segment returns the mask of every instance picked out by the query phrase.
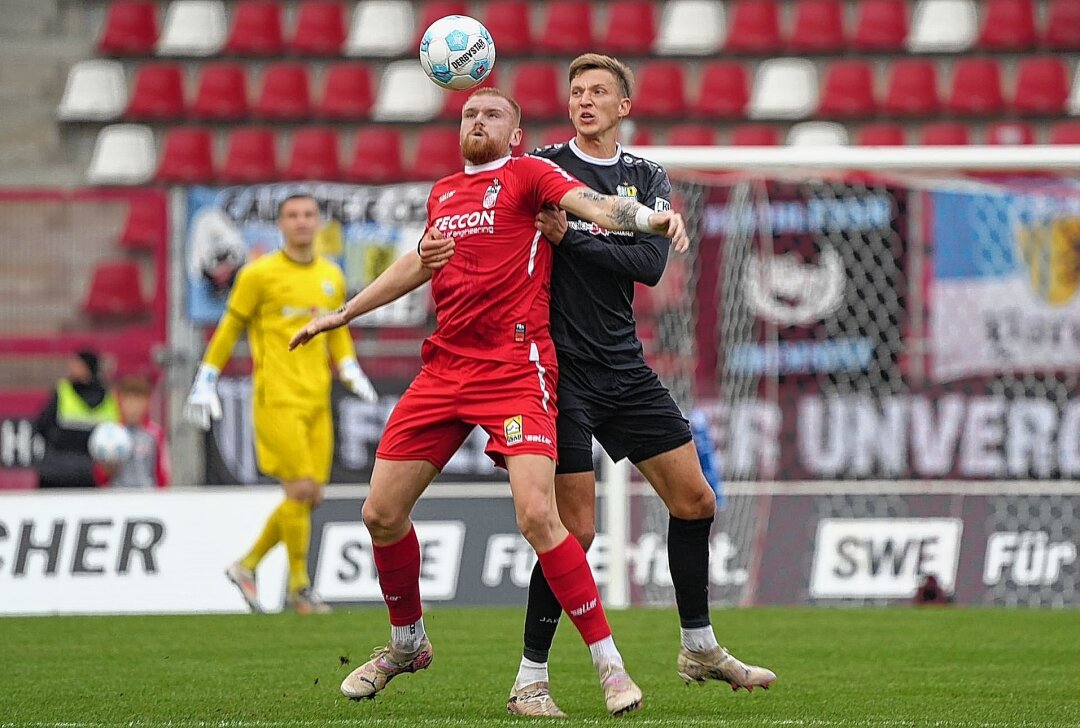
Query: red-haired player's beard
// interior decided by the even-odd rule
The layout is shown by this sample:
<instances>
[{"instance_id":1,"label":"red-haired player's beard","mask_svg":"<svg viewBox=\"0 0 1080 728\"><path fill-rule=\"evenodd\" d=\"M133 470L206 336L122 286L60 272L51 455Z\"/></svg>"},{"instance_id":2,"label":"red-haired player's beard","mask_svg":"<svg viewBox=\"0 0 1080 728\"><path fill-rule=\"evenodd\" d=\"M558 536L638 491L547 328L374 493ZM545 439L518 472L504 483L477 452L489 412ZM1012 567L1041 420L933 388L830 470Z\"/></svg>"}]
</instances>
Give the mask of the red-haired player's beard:
<instances>
[{"instance_id":1,"label":"red-haired player's beard","mask_svg":"<svg viewBox=\"0 0 1080 728\"><path fill-rule=\"evenodd\" d=\"M461 143L461 152L466 161L473 165L483 165L506 156L509 146L508 142L501 144L486 133L482 136L474 136L471 131Z\"/></svg>"}]
</instances>

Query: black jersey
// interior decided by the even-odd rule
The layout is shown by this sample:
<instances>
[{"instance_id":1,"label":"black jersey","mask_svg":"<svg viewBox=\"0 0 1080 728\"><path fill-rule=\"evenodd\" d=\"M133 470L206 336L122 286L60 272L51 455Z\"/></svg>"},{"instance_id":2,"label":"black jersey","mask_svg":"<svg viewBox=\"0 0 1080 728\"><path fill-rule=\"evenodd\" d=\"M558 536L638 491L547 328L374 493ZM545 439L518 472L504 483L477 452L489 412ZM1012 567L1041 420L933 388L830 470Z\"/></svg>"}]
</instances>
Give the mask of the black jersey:
<instances>
[{"instance_id":1,"label":"black jersey","mask_svg":"<svg viewBox=\"0 0 1080 728\"><path fill-rule=\"evenodd\" d=\"M626 231L609 231L568 214L569 229L555 252L551 286L551 334L559 356L616 369L628 369L644 365L642 346L637 337L633 308L634 282L653 286L660 280L667 262L670 240L664 236ZM650 161L624 152L620 146L612 159L598 159L585 154L572 142L542 147L531 154L552 160L582 182L600 193L628 197L658 211L670 210L670 182L664 168Z\"/></svg>"}]
</instances>

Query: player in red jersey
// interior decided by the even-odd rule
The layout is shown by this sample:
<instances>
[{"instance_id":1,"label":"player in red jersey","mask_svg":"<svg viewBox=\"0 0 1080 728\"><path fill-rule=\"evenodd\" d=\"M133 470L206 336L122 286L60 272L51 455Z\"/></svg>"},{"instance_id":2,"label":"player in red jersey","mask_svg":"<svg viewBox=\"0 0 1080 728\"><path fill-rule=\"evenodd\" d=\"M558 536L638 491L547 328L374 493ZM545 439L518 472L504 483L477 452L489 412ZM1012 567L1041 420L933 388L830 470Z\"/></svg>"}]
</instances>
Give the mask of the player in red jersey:
<instances>
[{"instance_id":1,"label":"player in red jersey","mask_svg":"<svg viewBox=\"0 0 1080 728\"><path fill-rule=\"evenodd\" d=\"M423 368L392 412L380 444L362 517L372 537L375 563L393 629L390 643L343 681L342 692L353 699L374 697L394 676L428 667L433 651L424 629L419 591L420 550L409 515L416 501L476 425L489 433L488 454L508 470L519 529L534 549L555 595L589 647L611 714L619 715L639 708L642 694L626 672L612 637L584 551L559 520L554 497L556 360L549 332L549 294L552 251L535 226L535 216L543 206L558 206L608 229L639 229L669 235L678 245L688 243L682 217L671 211L657 213L631 199L599 195L549 161L533 157L511 158L511 147L521 141L520 110L515 101L494 88L473 92L461 112L460 143L466 169L436 182L428 198L429 239L454 239L454 258L435 273L422 265L416 251L403 256L339 311L313 320L292 339L290 349L391 301L431 280L438 326L422 347Z\"/></svg>"}]
</instances>

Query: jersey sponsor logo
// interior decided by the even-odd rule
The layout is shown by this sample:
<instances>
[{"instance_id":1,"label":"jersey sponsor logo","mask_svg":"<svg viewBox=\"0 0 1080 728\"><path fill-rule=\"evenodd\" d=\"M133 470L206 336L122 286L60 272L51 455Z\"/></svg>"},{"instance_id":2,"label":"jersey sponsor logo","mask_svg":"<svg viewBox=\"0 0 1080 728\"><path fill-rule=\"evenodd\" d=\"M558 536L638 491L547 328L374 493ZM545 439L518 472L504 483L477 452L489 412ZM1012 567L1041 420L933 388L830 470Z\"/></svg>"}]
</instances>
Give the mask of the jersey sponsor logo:
<instances>
[{"instance_id":1,"label":"jersey sponsor logo","mask_svg":"<svg viewBox=\"0 0 1080 728\"><path fill-rule=\"evenodd\" d=\"M517 415L504 420L504 436L507 446L520 444L524 440L523 429L523 419L521 415Z\"/></svg>"},{"instance_id":2,"label":"jersey sponsor logo","mask_svg":"<svg viewBox=\"0 0 1080 728\"><path fill-rule=\"evenodd\" d=\"M330 313L332 309L314 306L310 307L283 306L281 310L281 315L286 318L297 317L314 317Z\"/></svg>"},{"instance_id":3,"label":"jersey sponsor logo","mask_svg":"<svg viewBox=\"0 0 1080 728\"><path fill-rule=\"evenodd\" d=\"M610 230L591 222L580 220L568 220L568 227L571 229L584 232L594 236L601 235L608 235L633 236L635 232L631 231L615 230Z\"/></svg>"},{"instance_id":4,"label":"jersey sponsor logo","mask_svg":"<svg viewBox=\"0 0 1080 728\"><path fill-rule=\"evenodd\" d=\"M444 216L437 218L434 222L435 227L451 237L461 237L483 233L494 234L495 210L483 210Z\"/></svg>"},{"instance_id":5,"label":"jersey sponsor logo","mask_svg":"<svg viewBox=\"0 0 1080 728\"><path fill-rule=\"evenodd\" d=\"M492 183L485 192L482 204L486 211L494 208L497 203L499 193L501 192L502 186L498 178L495 178Z\"/></svg>"},{"instance_id":6,"label":"jersey sponsor logo","mask_svg":"<svg viewBox=\"0 0 1080 728\"><path fill-rule=\"evenodd\" d=\"M446 202L448 200L456 194L456 190L450 190L445 192L439 196L438 201L440 203Z\"/></svg>"},{"instance_id":7,"label":"jersey sponsor logo","mask_svg":"<svg viewBox=\"0 0 1080 728\"><path fill-rule=\"evenodd\" d=\"M669 200L658 197L654 199L654 208L653 208L655 212L664 212L672 210Z\"/></svg>"},{"instance_id":8,"label":"jersey sponsor logo","mask_svg":"<svg viewBox=\"0 0 1080 728\"><path fill-rule=\"evenodd\" d=\"M619 197L637 198L637 187L628 183L618 184L616 188L617 194Z\"/></svg>"}]
</instances>

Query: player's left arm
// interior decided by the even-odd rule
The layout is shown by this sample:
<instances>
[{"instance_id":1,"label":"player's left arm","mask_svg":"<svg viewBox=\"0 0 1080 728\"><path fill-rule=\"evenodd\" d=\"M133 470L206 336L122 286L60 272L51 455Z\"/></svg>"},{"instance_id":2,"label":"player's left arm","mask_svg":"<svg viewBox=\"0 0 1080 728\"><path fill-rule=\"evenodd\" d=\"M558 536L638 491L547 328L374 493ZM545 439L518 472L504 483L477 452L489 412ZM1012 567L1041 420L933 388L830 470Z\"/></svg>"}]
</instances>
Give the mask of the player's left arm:
<instances>
[{"instance_id":1,"label":"player's left arm","mask_svg":"<svg viewBox=\"0 0 1080 728\"><path fill-rule=\"evenodd\" d=\"M329 331L328 340L331 357L336 367L339 379L354 395L367 402L377 401L377 394L370 380L359 365L356 355L354 343L348 327L343 326ZM335 302L339 306L344 304L345 279L339 269L337 275L337 289L340 293Z\"/></svg>"},{"instance_id":2,"label":"player's left arm","mask_svg":"<svg viewBox=\"0 0 1080 728\"><path fill-rule=\"evenodd\" d=\"M689 241L682 215L671 210L657 212L629 198L601 194L584 185L567 191L559 202L559 206L580 218L612 230L631 230L646 234L657 234L670 238L677 252L683 252L689 248Z\"/></svg>"}]
</instances>

